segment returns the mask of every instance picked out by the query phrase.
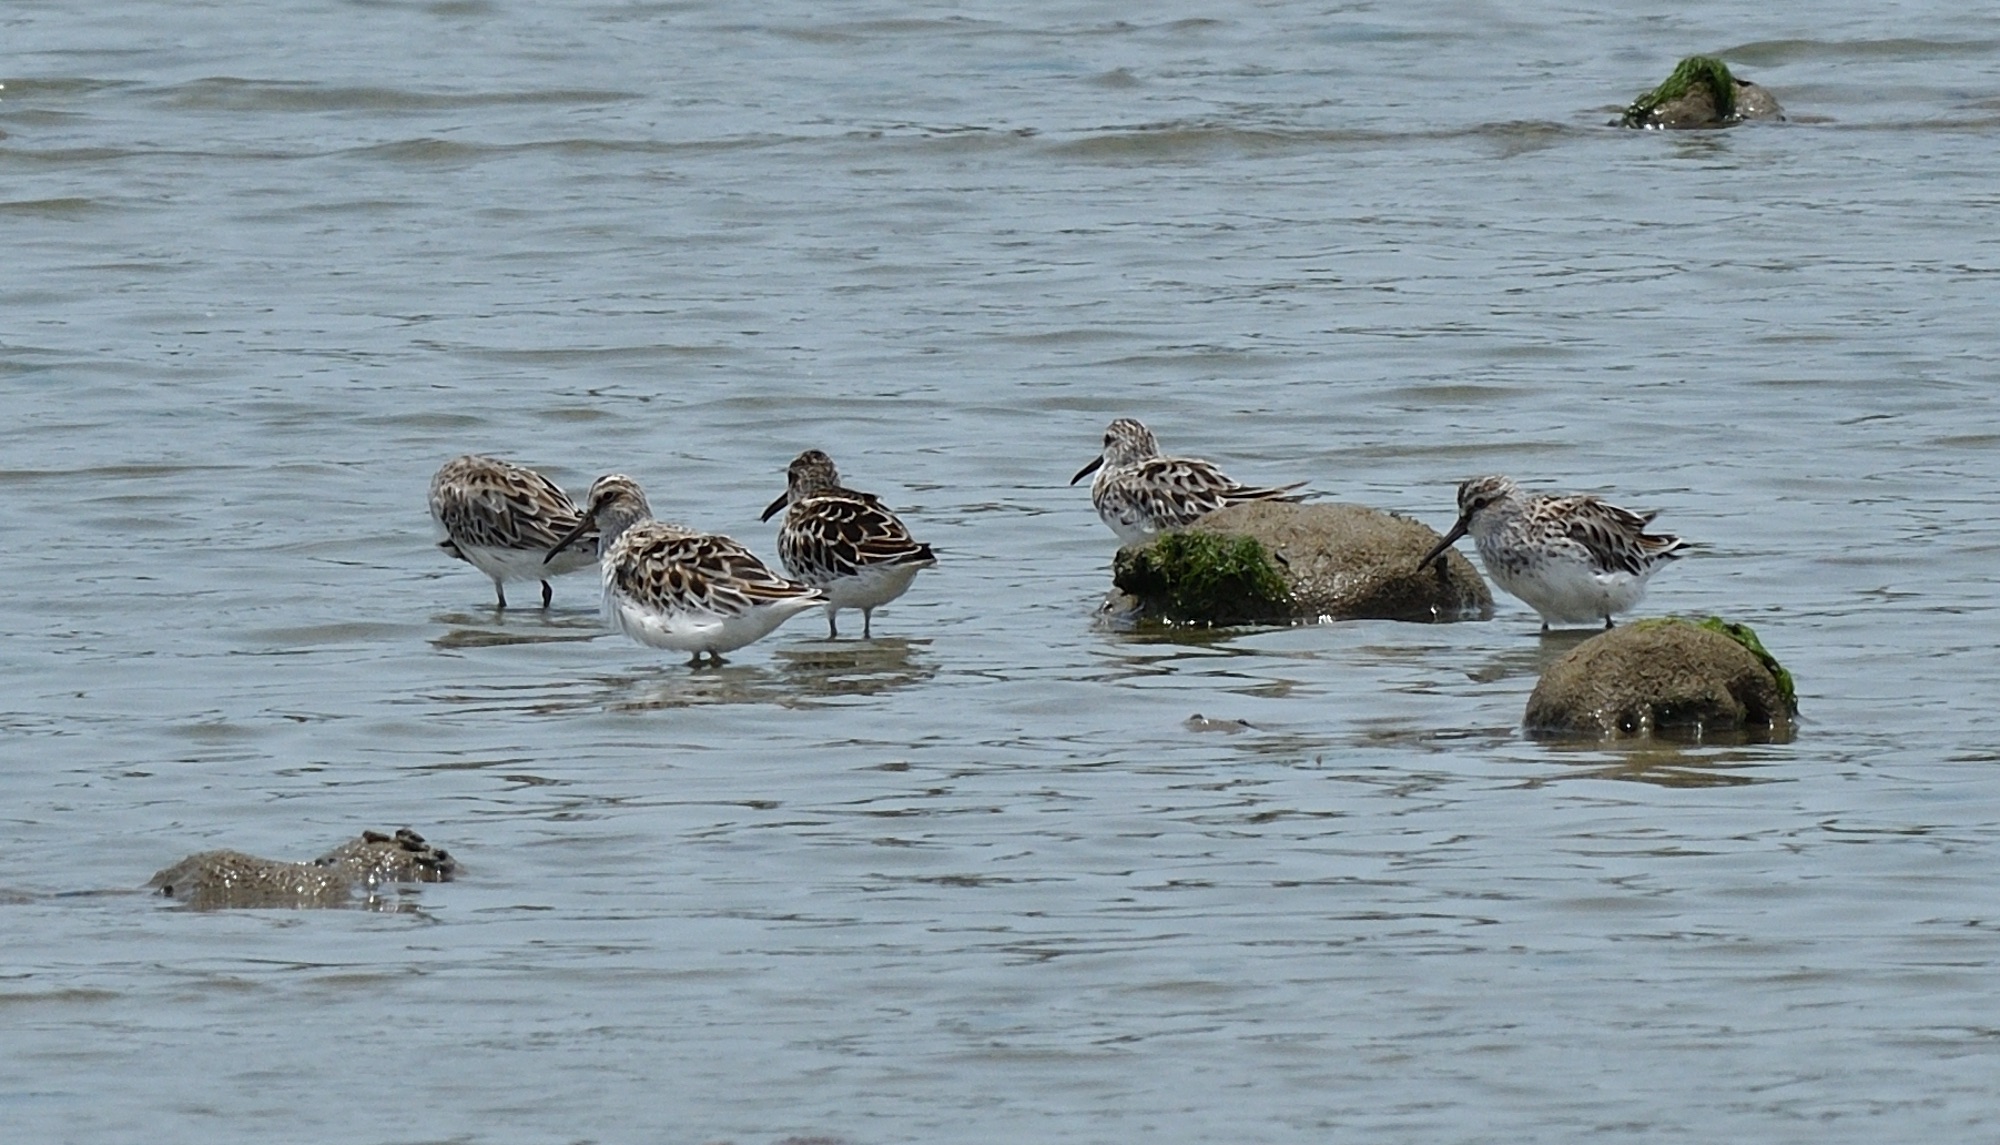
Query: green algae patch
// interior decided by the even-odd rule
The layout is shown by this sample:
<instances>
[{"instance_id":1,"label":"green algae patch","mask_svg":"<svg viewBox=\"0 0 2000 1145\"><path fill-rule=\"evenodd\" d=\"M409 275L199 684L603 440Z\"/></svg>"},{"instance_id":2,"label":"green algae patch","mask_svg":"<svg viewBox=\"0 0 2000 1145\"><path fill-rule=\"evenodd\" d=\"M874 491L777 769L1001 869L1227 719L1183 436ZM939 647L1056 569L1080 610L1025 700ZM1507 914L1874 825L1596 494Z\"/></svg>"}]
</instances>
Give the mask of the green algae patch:
<instances>
[{"instance_id":1,"label":"green algae patch","mask_svg":"<svg viewBox=\"0 0 2000 1145\"><path fill-rule=\"evenodd\" d=\"M1736 117L1735 79L1726 64L1718 58L1706 56L1692 56L1681 60L1669 77L1649 93L1641 96L1625 109L1620 121L1621 126L1638 128L1662 125L1661 108L1686 101L1690 96L1706 98L1712 110L1712 119L1719 123L1726 123Z\"/></svg>"},{"instance_id":2,"label":"green algae patch","mask_svg":"<svg viewBox=\"0 0 2000 1145\"><path fill-rule=\"evenodd\" d=\"M1697 626L1729 637L1757 657L1776 682L1789 714L1795 717L1799 711L1793 677L1763 645L1752 628L1745 624L1731 623L1714 615L1699 622Z\"/></svg>"},{"instance_id":3,"label":"green algae patch","mask_svg":"<svg viewBox=\"0 0 2000 1145\"><path fill-rule=\"evenodd\" d=\"M1180 623L1223 625L1280 621L1290 614L1290 590L1267 548L1254 538L1201 532L1169 532L1146 546L1122 549L1114 566L1114 583L1120 589L1148 602L1160 619Z\"/></svg>"}]
</instances>

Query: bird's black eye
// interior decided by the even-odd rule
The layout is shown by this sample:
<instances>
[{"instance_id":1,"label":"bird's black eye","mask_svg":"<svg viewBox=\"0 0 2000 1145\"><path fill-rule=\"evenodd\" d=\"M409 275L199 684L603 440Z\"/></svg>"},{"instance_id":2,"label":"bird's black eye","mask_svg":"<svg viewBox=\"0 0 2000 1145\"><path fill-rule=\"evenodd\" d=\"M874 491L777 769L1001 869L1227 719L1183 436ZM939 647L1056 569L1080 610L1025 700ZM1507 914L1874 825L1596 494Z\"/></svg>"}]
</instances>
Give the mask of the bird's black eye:
<instances>
[{"instance_id":1,"label":"bird's black eye","mask_svg":"<svg viewBox=\"0 0 2000 1145\"><path fill-rule=\"evenodd\" d=\"M1104 438L1104 443L1107 447L1112 444L1114 439L1113 435L1107 433Z\"/></svg>"}]
</instances>

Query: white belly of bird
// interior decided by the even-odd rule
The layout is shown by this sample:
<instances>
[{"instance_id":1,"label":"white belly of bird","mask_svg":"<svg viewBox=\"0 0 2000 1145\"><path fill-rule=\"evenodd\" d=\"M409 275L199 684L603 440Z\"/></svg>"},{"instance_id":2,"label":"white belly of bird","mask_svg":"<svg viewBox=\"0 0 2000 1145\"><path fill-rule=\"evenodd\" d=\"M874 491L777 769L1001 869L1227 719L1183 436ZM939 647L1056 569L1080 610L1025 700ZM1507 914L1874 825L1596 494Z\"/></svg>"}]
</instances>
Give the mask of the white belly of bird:
<instances>
[{"instance_id":1,"label":"white belly of bird","mask_svg":"<svg viewBox=\"0 0 2000 1145\"><path fill-rule=\"evenodd\" d=\"M1530 605L1550 627L1602 626L1608 617L1631 609L1643 597L1647 578L1620 571L1599 574L1580 562L1545 560L1514 569L1501 562L1485 561L1490 577L1504 590Z\"/></svg>"},{"instance_id":2,"label":"white belly of bird","mask_svg":"<svg viewBox=\"0 0 2000 1145\"><path fill-rule=\"evenodd\" d=\"M793 616L822 604L818 598L787 598L759 604L737 615L693 610L663 610L646 607L607 588L603 605L608 622L634 641L652 647L689 652L727 653L764 637Z\"/></svg>"},{"instance_id":3,"label":"white belly of bird","mask_svg":"<svg viewBox=\"0 0 2000 1145\"><path fill-rule=\"evenodd\" d=\"M897 563L865 566L854 574L840 577L818 585L826 595L825 605L829 610L848 609L871 609L898 598L908 590L917 572L926 567L930 567L930 563Z\"/></svg>"},{"instance_id":4,"label":"white belly of bird","mask_svg":"<svg viewBox=\"0 0 2000 1145\"><path fill-rule=\"evenodd\" d=\"M463 544L459 544L458 549L472 565L490 577L502 582L537 581L594 566L598 563L593 545L567 549L545 563L546 551L539 549L519 549Z\"/></svg>"},{"instance_id":5,"label":"white belly of bird","mask_svg":"<svg viewBox=\"0 0 2000 1145\"><path fill-rule=\"evenodd\" d=\"M1149 541L1158 535L1158 530L1153 527L1151 521L1140 514L1135 520L1114 519L1108 516L1104 518L1118 537L1121 545L1139 544Z\"/></svg>"},{"instance_id":6,"label":"white belly of bird","mask_svg":"<svg viewBox=\"0 0 2000 1145\"><path fill-rule=\"evenodd\" d=\"M1158 526L1144 506L1135 501L1113 496L1101 500L1097 506L1101 520L1118 536L1121 545L1144 543L1158 534Z\"/></svg>"},{"instance_id":7,"label":"white belly of bird","mask_svg":"<svg viewBox=\"0 0 2000 1145\"><path fill-rule=\"evenodd\" d=\"M1109 476L1108 471L1102 471L1092 487L1093 503L1104 523L1114 531L1122 545L1144 543L1158 534L1160 524L1154 519L1144 498L1133 495Z\"/></svg>"}]
</instances>

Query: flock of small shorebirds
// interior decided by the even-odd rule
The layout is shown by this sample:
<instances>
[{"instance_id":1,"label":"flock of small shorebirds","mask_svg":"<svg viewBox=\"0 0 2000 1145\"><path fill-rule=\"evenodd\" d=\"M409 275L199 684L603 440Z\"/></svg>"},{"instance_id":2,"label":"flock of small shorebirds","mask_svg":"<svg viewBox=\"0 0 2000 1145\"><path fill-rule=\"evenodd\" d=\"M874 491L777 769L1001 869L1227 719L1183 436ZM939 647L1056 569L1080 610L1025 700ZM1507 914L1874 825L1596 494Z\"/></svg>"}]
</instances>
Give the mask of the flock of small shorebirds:
<instances>
[{"instance_id":1,"label":"flock of small shorebirds","mask_svg":"<svg viewBox=\"0 0 2000 1145\"><path fill-rule=\"evenodd\" d=\"M905 594L919 570L935 565L935 556L876 496L846 488L827 454L809 449L790 463L786 491L763 512L764 521L784 510L777 546L788 577L778 575L738 541L655 519L638 482L618 473L596 479L581 507L541 473L500 460L471 454L448 461L431 481L429 509L445 535L439 546L493 578L498 607L505 608L507 581L540 581L545 609L553 599L549 577L596 565L600 570L607 623L643 645L687 652L696 667L761 638L798 613L823 606L834 639L840 609L860 609L865 639L872 636L872 610ZM1653 571L1684 554L1685 541L1645 531L1654 514L1636 514L1592 496L1528 493L1504 476L1483 476L1459 485L1457 522L1417 567L1421 570L1470 533L1491 579L1540 613L1544 628L1606 625L1638 602ZM1229 505L1258 500L1300 501L1303 484L1245 487L1204 459L1161 455L1155 436L1135 419L1119 418L1108 425L1100 456L1073 476L1071 485L1095 472L1090 494L1101 519L1126 543L1140 542Z\"/></svg>"}]
</instances>

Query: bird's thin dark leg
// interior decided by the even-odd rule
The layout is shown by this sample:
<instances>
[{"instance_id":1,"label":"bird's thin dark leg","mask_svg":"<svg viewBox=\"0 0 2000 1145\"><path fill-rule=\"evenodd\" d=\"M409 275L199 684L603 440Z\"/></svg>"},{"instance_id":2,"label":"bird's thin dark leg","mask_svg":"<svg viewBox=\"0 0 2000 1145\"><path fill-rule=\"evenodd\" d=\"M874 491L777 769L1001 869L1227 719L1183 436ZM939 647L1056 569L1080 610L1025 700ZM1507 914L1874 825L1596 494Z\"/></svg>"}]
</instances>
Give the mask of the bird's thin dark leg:
<instances>
[{"instance_id":1,"label":"bird's thin dark leg","mask_svg":"<svg viewBox=\"0 0 2000 1145\"><path fill-rule=\"evenodd\" d=\"M872 609L864 609L864 639L872 639Z\"/></svg>"},{"instance_id":2,"label":"bird's thin dark leg","mask_svg":"<svg viewBox=\"0 0 2000 1145\"><path fill-rule=\"evenodd\" d=\"M496 600L496 607L499 609L504 609L508 607L502 582L495 580Z\"/></svg>"},{"instance_id":3,"label":"bird's thin dark leg","mask_svg":"<svg viewBox=\"0 0 2000 1145\"><path fill-rule=\"evenodd\" d=\"M545 610L550 607L552 600L552 587L549 581L541 581L542 606Z\"/></svg>"},{"instance_id":4,"label":"bird's thin dark leg","mask_svg":"<svg viewBox=\"0 0 2000 1145\"><path fill-rule=\"evenodd\" d=\"M828 614L829 628L829 641L838 637L836 620L837 614L835 611L829 610Z\"/></svg>"}]
</instances>

